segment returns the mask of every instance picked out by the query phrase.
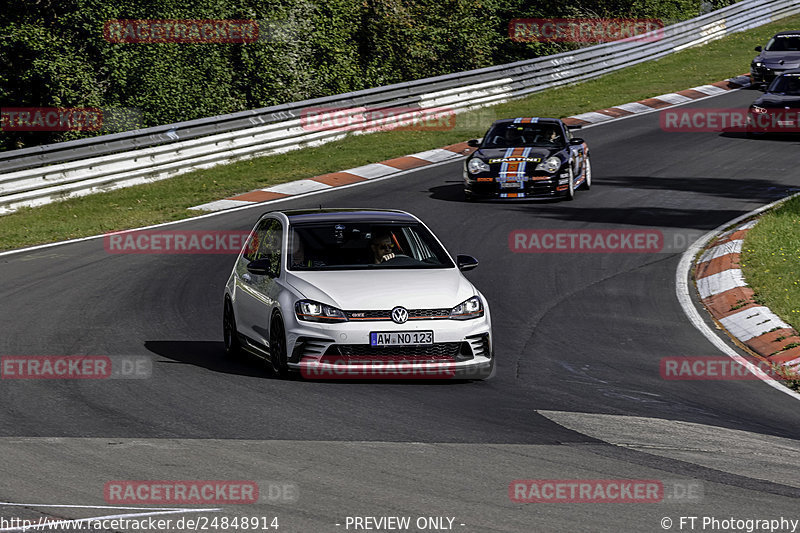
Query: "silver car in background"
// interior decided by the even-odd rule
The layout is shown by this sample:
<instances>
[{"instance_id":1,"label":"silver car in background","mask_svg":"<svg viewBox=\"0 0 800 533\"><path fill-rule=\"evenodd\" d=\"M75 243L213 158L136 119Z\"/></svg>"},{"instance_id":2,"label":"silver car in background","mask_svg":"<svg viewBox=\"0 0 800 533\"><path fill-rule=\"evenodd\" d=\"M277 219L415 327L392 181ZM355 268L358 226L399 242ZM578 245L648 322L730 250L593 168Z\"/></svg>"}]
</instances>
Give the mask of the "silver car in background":
<instances>
[{"instance_id":1,"label":"silver car in background","mask_svg":"<svg viewBox=\"0 0 800 533\"><path fill-rule=\"evenodd\" d=\"M485 298L461 273L478 265L474 257L459 255L454 260L423 222L407 212L388 210L321 209L268 212L259 219L237 259L225 288L223 325L226 352L232 355L244 350L266 360L273 371L281 377L298 370L306 377L363 377L488 379L494 372L494 362L490 312Z\"/></svg>"}]
</instances>

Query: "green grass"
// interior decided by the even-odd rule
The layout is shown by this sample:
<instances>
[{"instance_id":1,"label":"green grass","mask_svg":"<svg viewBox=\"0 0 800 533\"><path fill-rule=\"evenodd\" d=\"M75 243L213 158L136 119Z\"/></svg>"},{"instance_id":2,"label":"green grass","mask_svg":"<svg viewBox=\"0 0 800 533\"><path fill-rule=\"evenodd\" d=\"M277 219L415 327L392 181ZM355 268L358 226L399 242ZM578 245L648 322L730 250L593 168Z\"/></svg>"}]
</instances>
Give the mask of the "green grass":
<instances>
[{"instance_id":1,"label":"green grass","mask_svg":"<svg viewBox=\"0 0 800 533\"><path fill-rule=\"evenodd\" d=\"M758 303L765 305L796 329L800 331L800 197L795 197L764 215L756 226L746 234L742 251L741 262L743 273L748 284L755 292L755 298Z\"/></svg>"},{"instance_id":2,"label":"green grass","mask_svg":"<svg viewBox=\"0 0 800 533\"><path fill-rule=\"evenodd\" d=\"M50 204L0 217L0 249L9 249L187 218L198 214L186 208L256 189L353 167L459 142L482 135L492 119L517 116L549 116L562 117L613 106L724 79L747 72L757 44L764 44L769 37L778 31L790 29L800 24L799 15L731 36L702 47L686 50L659 60L631 67L588 82L535 94L530 97L459 116L455 129L448 131L409 132L389 132L354 136L318 147L200 170L159 182Z\"/></svg>"}]
</instances>

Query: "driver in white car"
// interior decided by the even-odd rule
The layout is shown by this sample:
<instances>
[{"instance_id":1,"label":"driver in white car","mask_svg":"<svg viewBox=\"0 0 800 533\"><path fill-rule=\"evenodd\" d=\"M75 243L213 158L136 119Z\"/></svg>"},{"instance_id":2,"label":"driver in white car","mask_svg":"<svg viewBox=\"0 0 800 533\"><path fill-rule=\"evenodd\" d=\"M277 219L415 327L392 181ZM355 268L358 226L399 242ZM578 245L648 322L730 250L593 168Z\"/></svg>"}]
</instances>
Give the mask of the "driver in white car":
<instances>
[{"instance_id":1,"label":"driver in white car","mask_svg":"<svg viewBox=\"0 0 800 533\"><path fill-rule=\"evenodd\" d=\"M379 264L394 258L392 238L390 234L386 232L382 232L380 233L376 233L370 240L370 247L372 251L374 264Z\"/></svg>"}]
</instances>

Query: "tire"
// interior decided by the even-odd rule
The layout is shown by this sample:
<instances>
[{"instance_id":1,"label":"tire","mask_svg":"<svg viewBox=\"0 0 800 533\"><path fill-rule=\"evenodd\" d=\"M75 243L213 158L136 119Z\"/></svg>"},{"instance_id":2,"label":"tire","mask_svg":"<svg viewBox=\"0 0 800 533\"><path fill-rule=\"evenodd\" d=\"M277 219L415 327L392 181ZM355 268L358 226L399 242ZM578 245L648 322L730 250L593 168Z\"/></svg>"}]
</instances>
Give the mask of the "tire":
<instances>
[{"instance_id":1,"label":"tire","mask_svg":"<svg viewBox=\"0 0 800 533\"><path fill-rule=\"evenodd\" d=\"M467 202L475 202L476 200L475 198L470 192L464 191L464 200Z\"/></svg>"},{"instance_id":2,"label":"tire","mask_svg":"<svg viewBox=\"0 0 800 533\"><path fill-rule=\"evenodd\" d=\"M590 159L587 157L585 160L585 189L590 191L591 187L591 166Z\"/></svg>"},{"instance_id":3,"label":"tire","mask_svg":"<svg viewBox=\"0 0 800 533\"><path fill-rule=\"evenodd\" d=\"M569 168L569 183L567 193L564 198L566 201L570 201L574 200L575 196L574 181L574 175L571 165Z\"/></svg>"},{"instance_id":4,"label":"tire","mask_svg":"<svg viewBox=\"0 0 800 533\"><path fill-rule=\"evenodd\" d=\"M232 305L230 299L226 298L225 300L223 316L223 335L226 357L234 359L242 356L242 350L237 331L235 317Z\"/></svg>"},{"instance_id":5,"label":"tire","mask_svg":"<svg viewBox=\"0 0 800 533\"><path fill-rule=\"evenodd\" d=\"M288 377L290 373L289 370L286 349L286 341L285 330L281 316L274 316L270 329L270 354L269 367L276 376L282 378Z\"/></svg>"}]
</instances>

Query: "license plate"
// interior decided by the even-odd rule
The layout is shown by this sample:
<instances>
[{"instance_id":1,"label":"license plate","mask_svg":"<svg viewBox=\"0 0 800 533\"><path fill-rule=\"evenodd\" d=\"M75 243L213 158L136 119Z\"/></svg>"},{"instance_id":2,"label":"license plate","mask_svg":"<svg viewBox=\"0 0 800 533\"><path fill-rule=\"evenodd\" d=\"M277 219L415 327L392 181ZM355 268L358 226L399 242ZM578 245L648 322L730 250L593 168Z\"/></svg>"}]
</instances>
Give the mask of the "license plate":
<instances>
[{"instance_id":1,"label":"license plate","mask_svg":"<svg viewBox=\"0 0 800 533\"><path fill-rule=\"evenodd\" d=\"M501 188L520 188L520 182L516 181L508 181L506 182L501 182L500 185Z\"/></svg>"},{"instance_id":2,"label":"license plate","mask_svg":"<svg viewBox=\"0 0 800 533\"><path fill-rule=\"evenodd\" d=\"M374 347L385 346L433 345L433 331L398 331L396 332L370 332L370 345Z\"/></svg>"}]
</instances>

